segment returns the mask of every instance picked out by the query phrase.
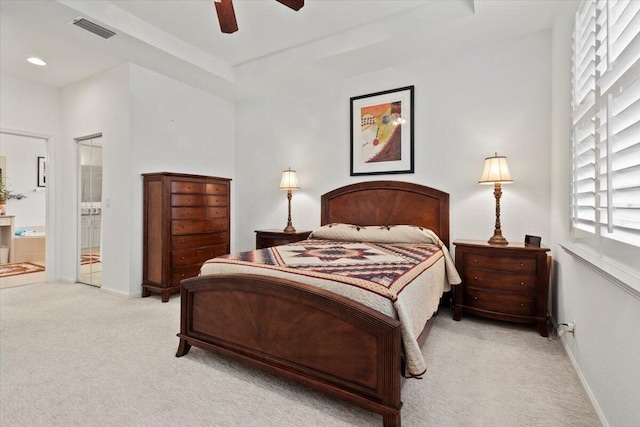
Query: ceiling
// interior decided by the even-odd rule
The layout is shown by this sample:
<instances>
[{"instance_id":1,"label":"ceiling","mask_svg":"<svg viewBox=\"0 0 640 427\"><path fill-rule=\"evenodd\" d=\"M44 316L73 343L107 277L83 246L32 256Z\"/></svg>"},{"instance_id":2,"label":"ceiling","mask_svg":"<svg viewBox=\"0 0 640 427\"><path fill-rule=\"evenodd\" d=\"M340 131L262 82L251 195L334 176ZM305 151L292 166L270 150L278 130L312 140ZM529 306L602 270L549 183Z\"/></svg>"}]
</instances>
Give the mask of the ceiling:
<instances>
[{"instance_id":1,"label":"ceiling","mask_svg":"<svg viewBox=\"0 0 640 427\"><path fill-rule=\"evenodd\" d=\"M239 31L232 34L221 34L212 0L17 0L0 0L0 73L58 88L67 86L126 62L132 62L229 99L237 99L244 90L255 89L270 77L277 76L284 81L320 69L330 75L370 71L438 50L461 48L505 37L512 37L551 28L559 8L572 1L549 0L307 0L298 13L273 0L234 0ZM105 40L70 24L76 17L83 17L115 32L115 37ZM37 56L49 62L46 67L33 66L24 60L29 56Z\"/></svg>"}]
</instances>

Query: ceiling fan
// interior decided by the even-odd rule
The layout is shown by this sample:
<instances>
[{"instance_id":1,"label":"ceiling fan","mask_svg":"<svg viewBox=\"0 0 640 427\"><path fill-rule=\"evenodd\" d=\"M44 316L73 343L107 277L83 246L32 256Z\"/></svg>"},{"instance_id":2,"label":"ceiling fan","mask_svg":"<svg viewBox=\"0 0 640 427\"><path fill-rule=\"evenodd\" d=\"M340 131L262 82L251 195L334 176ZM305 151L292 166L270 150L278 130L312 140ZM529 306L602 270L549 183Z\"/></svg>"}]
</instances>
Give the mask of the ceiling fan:
<instances>
[{"instance_id":1,"label":"ceiling fan","mask_svg":"<svg viewBox=\"0 0 640 427\"><path fill-rule=\"evenodd\" d=\"M238 30L238 27L233 6L232 0L214 0L214 2L220 26L222 32L230 34ZM280 3L296 11L297 11L304 6L304 0L275 0Z\"/></svg>"}]
</instances>

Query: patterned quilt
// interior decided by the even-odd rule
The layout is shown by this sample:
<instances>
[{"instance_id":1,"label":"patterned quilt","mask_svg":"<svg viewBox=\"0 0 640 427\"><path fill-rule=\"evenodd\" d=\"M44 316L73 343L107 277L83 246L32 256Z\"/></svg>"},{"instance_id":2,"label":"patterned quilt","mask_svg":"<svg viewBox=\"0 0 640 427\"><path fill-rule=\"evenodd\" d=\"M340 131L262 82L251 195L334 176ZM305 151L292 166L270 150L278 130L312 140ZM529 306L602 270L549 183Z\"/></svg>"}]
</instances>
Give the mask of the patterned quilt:
<instances>
[{"instance_id":1,"label":"patterned quilt","mask_svg":"<svg viewBox=\"0 0 640 427\"><path fill-rule=\"evenodd\" d=\"M299 275L324 279L328 279L369 291L395 302L405 287L443 256L443 252L436 246L430 245L385 244L364 242L342 242L327 240L306 240L297 243L228 255L209 260L204 264L215 263L224 263L257 266L272 270L278 270Z\"/></svg>"}]
</instances>

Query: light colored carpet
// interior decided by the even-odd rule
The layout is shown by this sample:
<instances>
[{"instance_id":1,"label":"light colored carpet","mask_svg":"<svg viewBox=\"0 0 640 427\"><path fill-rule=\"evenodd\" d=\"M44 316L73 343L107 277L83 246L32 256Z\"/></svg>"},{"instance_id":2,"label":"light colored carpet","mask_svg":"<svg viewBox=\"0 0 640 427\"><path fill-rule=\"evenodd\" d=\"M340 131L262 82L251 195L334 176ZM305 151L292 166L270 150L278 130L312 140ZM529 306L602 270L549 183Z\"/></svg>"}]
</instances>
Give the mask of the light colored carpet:
<instances>
[{"instance_id":1,"label":"light colored carpet","mask_svg":"<svg viewBox=\"0 0 640 427\"><path fill-rule=\"evenodd\" d=\"M382 417L195 348L186 357L176 358L179 326L179 298L175 296L165 305L156 296L129 300L78 284L50 283L0 290L0 425L5 426L39 425L48 426L161 426L178 425L201 426L382 426ZM438 317L424 349L429 368L424 380L408 380L403 387L402 426L600 426L599 421L560 343L540 337L533 328L467 317L455 323L446 309Z\"/></svg>"}]
</instances>

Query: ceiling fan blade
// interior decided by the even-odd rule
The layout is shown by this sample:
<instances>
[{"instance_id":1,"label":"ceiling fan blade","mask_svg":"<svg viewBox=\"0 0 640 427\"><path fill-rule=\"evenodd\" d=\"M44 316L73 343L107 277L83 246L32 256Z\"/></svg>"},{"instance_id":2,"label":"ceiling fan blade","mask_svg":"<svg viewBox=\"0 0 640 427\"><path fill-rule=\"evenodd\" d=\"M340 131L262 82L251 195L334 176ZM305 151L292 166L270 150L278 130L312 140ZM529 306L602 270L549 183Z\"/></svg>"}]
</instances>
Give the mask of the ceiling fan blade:
<instances>
[{"instance_id":1,"label":"ceiling fan blade","mask_svg":"<svg viewBox=\"0 0 640 427\"><path fill-rule=\"evenodd\" d=\"M276 0L280 3L296 11L300 10L304 5L304 0Z\"/></svg>"},{"instance_id":2,"label":"ceiling fan blade","mask_svg":"<svg viewBox=\"0 0 640 427\"><path fill-rule=\"evenodd\" d=\"M221 30L223 33L227 33L229 34L237 31L238 27L233 6L232 0L216 0L214 2Z\"/></svg>"}]
</instances>

